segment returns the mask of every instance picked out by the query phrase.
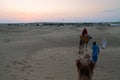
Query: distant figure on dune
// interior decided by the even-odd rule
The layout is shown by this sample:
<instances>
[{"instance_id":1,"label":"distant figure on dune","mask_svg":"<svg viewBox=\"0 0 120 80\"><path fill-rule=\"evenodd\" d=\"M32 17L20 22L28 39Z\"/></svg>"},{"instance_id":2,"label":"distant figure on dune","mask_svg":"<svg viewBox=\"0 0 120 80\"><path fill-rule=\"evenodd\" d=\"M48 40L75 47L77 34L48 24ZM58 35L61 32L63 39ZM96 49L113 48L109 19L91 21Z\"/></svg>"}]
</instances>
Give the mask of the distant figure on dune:
<instances>
[{"instance_id":1,"label":"distant figure on dune","mask_svg":"<svg viewBox=\"0 0 120 80\"><path fill-rule=\"evenodd\" d=\"M97 42L93 42L92 49L92 60L95 64L97 62L99 53L99 46L95 43Z\"/></svg>"},{"instance_id":2,"label":"distant figure on dune","mask_svg":"<svg viewBox=\"0 0 120 80\"><path fill-rule=\"evenodd\" d=\"M94 64L92 61L91 59L90 61L90 56L87 54L86 54L83 59L78 59L76 62L77 69L78 75L78 80L91 80L93 74Z\"/></svg>"},{"instance_id":3,"label":"distant figure on dune","mask_svg":"<svg viewBox=\"0 0 120 80\"><path fill-rule=\"evenodd\" d=\"M107 42L105 36L101 42L102 44L102 49L105 49Z\"/></svg>"}]
</instances>

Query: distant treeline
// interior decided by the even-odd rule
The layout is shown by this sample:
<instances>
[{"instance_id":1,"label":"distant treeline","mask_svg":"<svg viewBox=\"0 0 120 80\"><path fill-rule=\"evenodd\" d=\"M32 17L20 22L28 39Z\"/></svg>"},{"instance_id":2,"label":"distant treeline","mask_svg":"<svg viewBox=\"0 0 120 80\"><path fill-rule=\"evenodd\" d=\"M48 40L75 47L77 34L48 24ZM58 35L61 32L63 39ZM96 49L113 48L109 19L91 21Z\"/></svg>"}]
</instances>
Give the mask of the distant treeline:
<instances>
[{"instance_id":1,"label":"distant treeline","mask_svg":"<svg viewBox=\"0 0 120 80\"><path fill-rule=\"evenodd\" d=\"M74 26L78 27L87 26L85 27L90 26L107 26L116 25L120 24L119 22L114 23L116 22L112 23L104 23L100 22L102 23L12 23L0 24L0 26L59 26L57 27L64 26Z\"/></svg>"}]
</instances>

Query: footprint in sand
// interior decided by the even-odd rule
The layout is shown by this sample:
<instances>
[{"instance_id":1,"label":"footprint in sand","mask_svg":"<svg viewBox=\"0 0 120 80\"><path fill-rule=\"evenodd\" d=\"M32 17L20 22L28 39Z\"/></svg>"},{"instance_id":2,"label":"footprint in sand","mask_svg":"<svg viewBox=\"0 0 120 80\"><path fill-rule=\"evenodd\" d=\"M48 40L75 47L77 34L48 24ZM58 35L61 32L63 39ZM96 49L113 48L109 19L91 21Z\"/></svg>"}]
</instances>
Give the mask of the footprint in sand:
<instances>
[{"instance_id":1,"label":"footprint in sand","mask_svg":"<svg viewBox=\"0 0 120 80\"><path fill-rule=\"evenodd\" d=\"M19 61L13 61L13 65L26 65L27 63L27 61L23 60Z\"/></svg>"},{"instance_id":2,"label":"footprint in sand","mask_svg":"<svg viewBox=\"0 0 120 80\"><path fill-rule=\"evenodd\" d=\"M17 76L13 74L10 76L14 79L17 79Z\"/></svg>"},{"instance_id":3,"label":"footprint in sand","mask_svg":"<svg viewBox=\"0 0 120 80\"><path fill-rule=\"evenodd\" d=\"M8 73L11 73L11 68L13 67L9 64L7 64L3 70Z\"/></svg>"},{"instance_id":4,"label":"footprint in sand","mask_svg":"<svg viewBox=\"0 0 120 80\"><path fill-rule=\"evenodd\" d=\"M24 77L23 76L23 80L30 80L28 79Z\"/></svg>"},{"instance_id":5,"label":"footprint in sand","mask_svg":"<svg viewBox=\"0 0 120 80\"><path fill-rule=\"evenodd\" d=\"M31 74L33 72L32 67L27 60L23 60L19 61L13 61L13 63L14 67L13 65L14 69L15 69L21 72L23 72L27 74Z\"/></svg>"},{"instance_id":6,"label":"footprint in sand","mask_svg":"<svg viewBox=\"0 0 120 80\"><path fill-rule=\"evenodd\" d=\"M52 75L48 75L50 76L46 76L45 79L50 80L54 80L56 78Z\"/></svg>"}]
</instances>

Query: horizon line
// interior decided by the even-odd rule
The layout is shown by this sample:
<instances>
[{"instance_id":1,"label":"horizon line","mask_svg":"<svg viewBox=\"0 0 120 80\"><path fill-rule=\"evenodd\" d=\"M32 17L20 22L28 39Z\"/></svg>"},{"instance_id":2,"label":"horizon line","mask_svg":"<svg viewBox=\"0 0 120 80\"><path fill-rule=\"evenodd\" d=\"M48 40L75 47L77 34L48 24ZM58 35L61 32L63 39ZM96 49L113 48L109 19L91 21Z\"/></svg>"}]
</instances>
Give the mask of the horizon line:
<instances>
[{"instance_id":1,"label":"horizon line","mask_svg":"<svg viewBox=\"0 0 120 80\"><path fill-rule=\"evenodd\" d=\"M1 23L0 21L0 24L24 24L37 23L120 23L120 21L99 21L93 22L95 21L91 22L90 21L86 22L88 21L84 22L61 22L57 21L59 22L51 21L46 21L44 22L3 22Z\"/></svg>"}]
</instances>

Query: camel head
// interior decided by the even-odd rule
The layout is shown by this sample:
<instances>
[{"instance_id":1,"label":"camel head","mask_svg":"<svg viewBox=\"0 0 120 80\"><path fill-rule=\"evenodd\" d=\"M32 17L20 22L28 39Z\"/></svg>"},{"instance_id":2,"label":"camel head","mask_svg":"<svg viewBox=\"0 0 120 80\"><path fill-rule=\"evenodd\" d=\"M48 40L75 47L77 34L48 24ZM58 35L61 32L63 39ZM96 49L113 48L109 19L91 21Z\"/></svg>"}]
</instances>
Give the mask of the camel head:
<instances>
[{"instance_id":1,"label":"camel head","mask_svg":"<svg viewBox=\"0 0 120 80\"><path fill-rule=\"evenodd\" d=\"M94 64L90 59L90 56L89 55L85 55L83 59L78 59L76 62L77 69L78 73L78 80L91 80L93 74Z\"/></svg>"}]
</instances>

